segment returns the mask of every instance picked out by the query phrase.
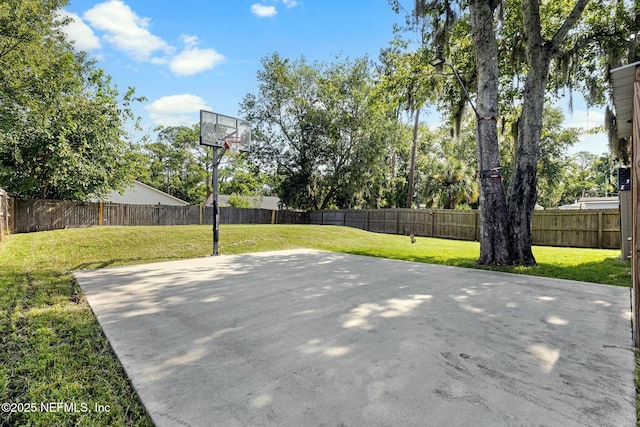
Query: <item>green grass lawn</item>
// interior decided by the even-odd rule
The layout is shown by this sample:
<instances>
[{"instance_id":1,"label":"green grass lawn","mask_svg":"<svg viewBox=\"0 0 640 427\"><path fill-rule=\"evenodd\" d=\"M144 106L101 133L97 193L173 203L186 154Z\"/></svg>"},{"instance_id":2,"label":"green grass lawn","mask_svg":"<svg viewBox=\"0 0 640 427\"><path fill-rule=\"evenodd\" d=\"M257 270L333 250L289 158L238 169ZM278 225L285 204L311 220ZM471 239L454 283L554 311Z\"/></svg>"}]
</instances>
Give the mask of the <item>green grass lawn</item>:
<instances>
[{"instance_id":1,"label":"green grass lawn","mask_svg":"<svg viewBox=\"0 0 640 427\"><path fill-rule=\"evenodd\" d=\"M0 425L27 425L40 426L63 425L152 425L146 414L72 275L72 271L208 256L212 247L211 226L177 226L173 227L102 227L54 231L10 236L0 243L0 402L9 402L22 412L0 413ZM408 237L378 234L342 227L295 225L222 225L221 230L220 254L230 254L296 248L310 248L365 255L474 268L479 254L479 243L425 238L418 238L417 244L411 244ZM533 251L540 265L527 268L500 268L501 271L625 286L631 286L630 263L619 261L620 251L565 248L536 247ZM43 414L41 404L50 402L74 403L77 412L70 412L71 407L48 407L56 411ZM109 406L109 411L94 412L96 405ZM23 411L32 408L37 407L35 412Z\"/></svg>"}]
</instances>

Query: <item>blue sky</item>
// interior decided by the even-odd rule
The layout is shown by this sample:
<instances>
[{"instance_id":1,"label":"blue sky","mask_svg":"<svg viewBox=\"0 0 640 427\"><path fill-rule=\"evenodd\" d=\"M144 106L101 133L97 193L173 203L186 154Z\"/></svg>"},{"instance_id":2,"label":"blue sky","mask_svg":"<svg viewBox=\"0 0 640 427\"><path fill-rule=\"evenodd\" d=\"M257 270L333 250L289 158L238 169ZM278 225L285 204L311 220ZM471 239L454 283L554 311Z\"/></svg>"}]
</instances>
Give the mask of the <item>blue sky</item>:
<instances>
[{"instance_id":1,"label":"blue sky","mask_svg":"<svg viewBox=\"0 0 640 427\"><path fill-rule=\"evenodd\" d=\"M148 134L157 125L191 125L199 120L199 109L205 109L237 117L239 104L246 93L257 93L256 73L261 68L260 59L277 51L282 57L297 58L303 55L310 60L331 61L337 56L354 58L366 55L375 60L380 50L393 39L392 28L394 22L402 23L404 16L392 13L387 0L206 0L71 0L63 12L75 20L66 29L68 37L75 41L77 48L89 52L123 92L130 86L135 87L137 96L145 96L149 100L133 109L142 118L142 126ZM582 100L576 99L573 114L566 112L566 125L587 128L601 125L603 121L602 109L587 111ZM605 135L587 135L570 152L591 151L598 154L607 151ZM434 112L425 119L429 124L437 124L439 117Z\"/></svg>"}]
</instances>

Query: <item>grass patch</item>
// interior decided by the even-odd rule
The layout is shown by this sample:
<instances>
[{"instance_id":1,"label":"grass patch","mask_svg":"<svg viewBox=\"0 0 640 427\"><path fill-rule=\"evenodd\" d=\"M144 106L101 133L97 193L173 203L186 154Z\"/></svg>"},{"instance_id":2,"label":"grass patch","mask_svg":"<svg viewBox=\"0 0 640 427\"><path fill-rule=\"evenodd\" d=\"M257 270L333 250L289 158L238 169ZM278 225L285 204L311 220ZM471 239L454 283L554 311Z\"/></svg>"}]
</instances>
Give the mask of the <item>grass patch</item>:
<instances>
[{"instance_id":1,"label":"grass patch","mask_svg":"<svg viewBox=\"0 0 640 427\"><path fill-rule=\"evenodd\" d=\"M211 226L177 226L173 227L112 227L63 230L10 236L0 244L0 357L0 402L38 405L37 412L0 413L0 425L62 426L67 425L152 425L151 421L137 397L72 275L73 271L207 256L212 252ZM416 244L411 244L408 237L377 234L349 228L322 226L304 226L222 225L221 230L220 253L229 254L300 248L306 248L473 268L480 252L478 243L437 239L419 238ZM527 268L499 268L507 272L626 286L631 286L630 263L619 261L619 251L538 247L533 250L540 265ZM78 412L63 411L43 413L39 405L48 402L76 403ZM97 405L109 405L109 412L82 412L83 404L91 410Z\"/></svg>"},{"instance_id":2,"label":"grass patch","mask_svg":"<svg viewBox=\"0 0 640 427\"><path fill-rule=\"evenodd\" d=\"M478 242L462 241L418 237L416 244L411 244L408 236L387 235L372 233L354 229L345 229L338 226L339 234L335 238L317 239L310 247L348 253L469 268L475 268L546 277L590 282L631 287L631 276L630 261L620 261L620 250L610 250L549 247L534 247L533 249L538 265L531 267L490 267L478 266L476 262L479 256L480 247Z\"/></svg>"}]
</instances>

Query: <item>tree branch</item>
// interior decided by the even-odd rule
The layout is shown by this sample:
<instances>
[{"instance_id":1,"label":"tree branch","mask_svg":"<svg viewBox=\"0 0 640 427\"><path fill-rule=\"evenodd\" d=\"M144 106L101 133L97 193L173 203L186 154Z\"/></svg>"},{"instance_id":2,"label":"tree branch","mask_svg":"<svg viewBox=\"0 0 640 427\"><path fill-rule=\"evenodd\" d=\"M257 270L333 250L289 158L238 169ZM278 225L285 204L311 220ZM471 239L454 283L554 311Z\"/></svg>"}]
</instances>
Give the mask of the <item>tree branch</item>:
<instances>
[{"instance_id":1,"label":"tree branch","mask_svg":"<svg viewBox=\"0 0 640 427\"><path fill-rule=\"evenodd\" d=\"M575 5L573 10L555 34L551 40L552 46L556 47L560 45L564 40L571 29L581 17L589 1L590 0L578 0Z\"/></svg>"},{"instance_id":2,"label":"tree branch","mask_svg":"<svg viewBox=\"0 0 640 427\"><path fill-rule=\"evenodd\" d=\"M541 35L542 31L540 15L540 4L539 0L522 1L523 27L525 35L525 41L528 46L540 44L543 40Z\"/></svg>"},{"instance_id":3,"label":"tree branch","mask_svg":"<svg viewBox=\"0 0 640 427\"><path fill-rule=\"evenodd\" d=\"M617 34L606 31L597 32L590 34L586 37L580 38L574 43L572 47L564 52L561 52L562 55L572 56L581 50L589 46L593 42L612 37Z\"/></svg>"}]
</instances>

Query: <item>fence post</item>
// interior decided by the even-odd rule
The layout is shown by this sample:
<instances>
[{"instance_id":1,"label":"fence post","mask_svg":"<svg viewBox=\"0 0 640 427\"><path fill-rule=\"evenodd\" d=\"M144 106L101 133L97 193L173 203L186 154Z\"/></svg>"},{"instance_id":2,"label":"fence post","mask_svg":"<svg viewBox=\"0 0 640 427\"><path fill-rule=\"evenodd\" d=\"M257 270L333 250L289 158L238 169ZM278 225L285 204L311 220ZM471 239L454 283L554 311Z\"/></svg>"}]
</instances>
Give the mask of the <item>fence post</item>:
<instances>
[{"instance_id":1,"label":"fence post","mask_svg":"<svg viewBox=\"0 0 640 427\"><path fill-rule=\"evenodd\" d=\"M272 225L276 223L275 221L276 219L276 212L277 211L273 210L271 212L271 223Z\"/></svg>"},{"instance_id":2,"label":"fence post","mask_svg":"<svg viewBox=\"0 0 640 427\"><path fill-rule=\"evenodd\" d=\"M430 237L434 237L435 224L436 220L436 212L437 211L433 210L431 212L431 224Z\"/></svg>"},{"instance_id":3,"label":"fence post","mask_svg":"<svg viewBox=\"0 0 640 427\"><path fill-rule=\"evenodd\" d=\"M98 226L102 226L103 224L103 203L101 200L98 204Z\"/></svg>"},{"instance_id":4,"label":"fence post","mask_svg":"<svg viewBox=\"0 0 640 427\"><path fill-rule=\"evenodd\" d=\"M477 210L475 212L475 221L474 232L475 240L477 241L481 240L479 238L480 231L479 229L480 217L480 212L481 211Z\"/></svg>"},{"instance_id":5,"label":"fence post","mask_svg":"<svg viewBox=\"0 0 640 427\"><path fill-rule=\"evenodd\" d=\"M7 217L8 217L8 205L4 191L0 189L0 242L2 241Z\"/></svg>"},{"instance_id":6,"label":"fence post","mask_svg":"<svg viewBox=\"0 0 640 427\"><path fill-rule=\"evenodd\" d=\"M15 204L15 198L11 197L10 199L9 197L9 216L8 231L9 233L13 233L15 229L15 219L16 215Z\"/></svg>"},{"instance_id":7,"label":"fence post","mask_svg":"<svg viewBox=\"0 0 640 427\"><path fill-rule=\"evenodd\" d=\"M598 215L598 248L602 249L603 247L603 212L599 210Z\"/></svg>"}]
</instances>

